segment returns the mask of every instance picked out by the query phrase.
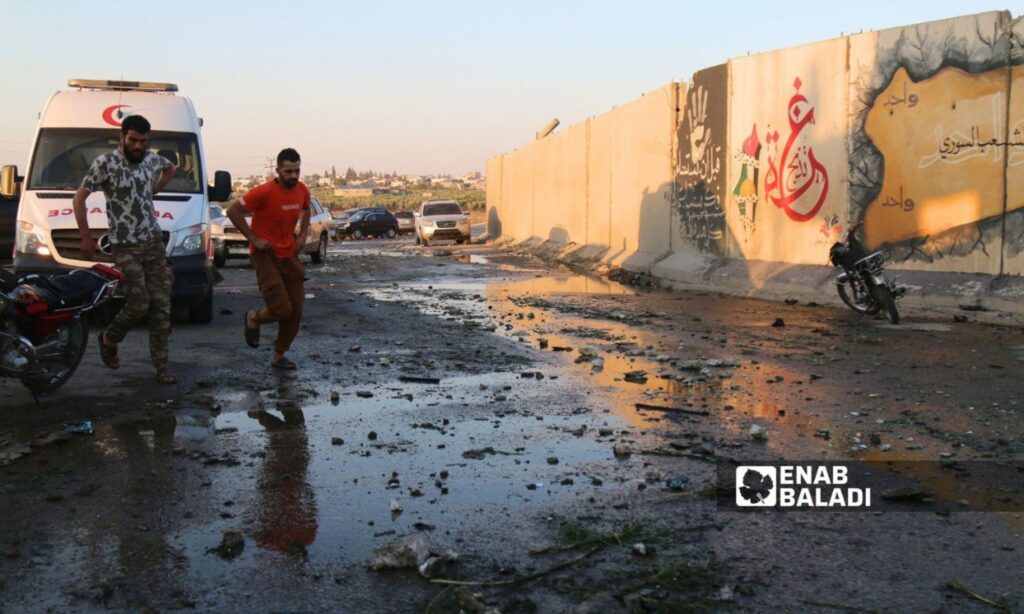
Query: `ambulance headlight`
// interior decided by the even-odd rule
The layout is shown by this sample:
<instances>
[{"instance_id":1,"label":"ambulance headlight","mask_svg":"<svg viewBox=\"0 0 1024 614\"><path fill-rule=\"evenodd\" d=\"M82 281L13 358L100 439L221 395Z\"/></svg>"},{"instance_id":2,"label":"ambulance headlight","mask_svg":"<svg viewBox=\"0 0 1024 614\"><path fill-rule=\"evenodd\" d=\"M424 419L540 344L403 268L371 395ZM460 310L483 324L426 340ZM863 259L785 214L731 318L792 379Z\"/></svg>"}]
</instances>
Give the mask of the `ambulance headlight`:
<instances>
[{"instance_id":1,"label":"ambulance headlight","mask_svg":"<svg viewBox=\"0 0 1024 614\"><path fill-rule=\"evenodd\" d=\"M203 254L206 252L206 244L209 239L208 226L204 224L200 224L191 227L181 232L182 236L178 244L172 251L171 256L181 256Z\"/></svg>"},{"instance_id":2,"label":"ambulance headlight","mask_svg":"<svg viewBox=\"0 0 1024 614\"><path fill-rule=\"evenodd\" d=\"M39 229L29 222L22 221L17 224L15 235L15 250L23 254L50 257L51 251L47 244L47 241L42 229Z\"/></svg>"}]
</instances>

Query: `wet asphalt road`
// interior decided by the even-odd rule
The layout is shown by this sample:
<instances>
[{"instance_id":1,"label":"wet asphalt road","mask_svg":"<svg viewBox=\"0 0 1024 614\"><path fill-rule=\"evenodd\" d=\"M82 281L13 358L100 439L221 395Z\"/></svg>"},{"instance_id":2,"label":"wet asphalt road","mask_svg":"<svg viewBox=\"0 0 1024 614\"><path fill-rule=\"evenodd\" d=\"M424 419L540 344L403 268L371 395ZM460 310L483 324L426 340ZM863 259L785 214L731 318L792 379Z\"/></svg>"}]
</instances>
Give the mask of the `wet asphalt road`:
<instances>
[{"instance_id":1,"label":"wet asphalt road","mask_svg":"<svg viewBox=\"0 0 1024 614\"><path fill-rule=\"evenodd\" d=\"M241 314L258 299L251 270L239 261L225 269L213 326L175 325L171 362L181 382L166 388L153 382L143 328L133 332L122 347L122 369L105 371L93 344L72 381L37 407L16 382L0 382L0 457L10 460L0 471L0 606L5 611L470 611L484 603L501 611L786 610L992 611L980 598L1021 609L1022 520L1019 513L865 513L719 513L713 498L715 461L786 459L1022 459L1024 336L1018 328L915 318L896 328L831 307L781 304L696 293L643 292L487 247L417 249L407 240L334 243L327 264L309 267L305 323L291 355L301 369L290 375L268 367L271 330L258 351L243 345ZM414 533L423 535L434 552L458 554L442 578L499 583L454 591L409 571L371 571L375 548ZM231 559L217 551L224 531L240 530L245 547ZM636 410L637 402L708 412L704 415ZM613 455L614 445L688 455ZM724 360L695 382L691 361ZM90 420L93 434L65 434L64 425ZM440 384L402 382L403 376L439 378ZM624 382L626 372L646 371L644 383ZM768 430L766 442L750 438L754 424ZM604 363L578 360L585 347ZM530 553L560 543L564 551ZM20 459L10 452L35 442Z\"/></svg>"}]
</instances>

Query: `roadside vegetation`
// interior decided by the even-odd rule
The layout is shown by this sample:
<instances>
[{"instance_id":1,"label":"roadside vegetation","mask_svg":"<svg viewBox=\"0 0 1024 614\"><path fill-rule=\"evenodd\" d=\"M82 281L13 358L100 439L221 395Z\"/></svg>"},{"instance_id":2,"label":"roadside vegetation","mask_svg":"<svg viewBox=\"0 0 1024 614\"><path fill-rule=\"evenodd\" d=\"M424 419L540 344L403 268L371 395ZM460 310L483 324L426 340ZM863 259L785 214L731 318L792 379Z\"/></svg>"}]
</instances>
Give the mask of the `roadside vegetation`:
<instances>
[{"instance_id":1,"label":"roadside vegetation","mask_svg":"<svg viewBox=\"0 0 1024 614\"><path fill-rule=\"evenodd\" d=\"M425 189L415 188L409 189L406 194L384 194L362 197L347 197L335 196L333 188L314 188L311 192L327 207L333 211L338 211L371 206L382 206L391 211L410 210L418 209L423 200L455 200L472 212L484 211L486 203L486 194L484 190L462 190L429 188Z\"/></svg>"}]
</instances>

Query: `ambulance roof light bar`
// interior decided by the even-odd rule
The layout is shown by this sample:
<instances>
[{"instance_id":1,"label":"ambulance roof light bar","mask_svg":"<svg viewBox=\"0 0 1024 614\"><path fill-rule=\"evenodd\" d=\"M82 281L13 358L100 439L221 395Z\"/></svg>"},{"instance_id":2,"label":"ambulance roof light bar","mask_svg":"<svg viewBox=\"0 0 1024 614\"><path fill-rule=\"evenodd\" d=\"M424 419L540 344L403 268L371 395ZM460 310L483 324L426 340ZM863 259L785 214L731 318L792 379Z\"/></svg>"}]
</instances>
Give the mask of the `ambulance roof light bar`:
<instances>
[{"instance_id":1,"label":"ambulance roof light bar","mask_svg":"<svg viewBox=\"0 0 1024 614\"><path fill-rule=\"evenodd\" d=\"M168 83L112 80L70 79L67 86L84 89L126 91L169 92L178 92L178 87L176 84Z\"/></svg>"}]
</instances>

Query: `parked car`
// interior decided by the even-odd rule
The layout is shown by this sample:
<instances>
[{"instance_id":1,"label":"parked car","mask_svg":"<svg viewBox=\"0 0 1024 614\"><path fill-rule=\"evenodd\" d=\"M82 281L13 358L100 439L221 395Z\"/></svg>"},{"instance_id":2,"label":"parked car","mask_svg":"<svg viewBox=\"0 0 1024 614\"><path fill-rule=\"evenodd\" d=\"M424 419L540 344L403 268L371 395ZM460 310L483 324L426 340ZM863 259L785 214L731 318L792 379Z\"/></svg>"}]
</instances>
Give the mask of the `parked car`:
<instances>
[{"instance_id":1,"label":"parked car","mask_svg":"<svg viewBox=\"0 0 1024 614\"><path fill-rule=\"evenodd\" d=\"M468 213L455 201L451 200L423 201L416 219L416 244L429 245L430 241L451 240L458 244L468 243L471 238L471 229Z\"/></svg>"},{"instance_id":2,"label":"parked car","mask_svg":"<svg viewBox=\"0 0 1024 614\"><path fill-rule=\"evenodd\" d=\"M411 233L415 231L415 214L411 211L400 211L393 213L398 222L399 226L399 233Z\"/></svg>"},{"instance_id":3,"label":"parked car","mask_svg":"<svg viewBox=\"0 0 1024 614\"><path fill-rule=\"evenodd\" d=\"M333 227L331 238L334 240L340 240L343 238L339 235L338 231L348 220L353 215L363 208L353 208L336 213L332 213Z\"/></svg>"},{"instance_id":4,"label":"parked car","mask_svg":"<svg viewBox=\"0 0 1024 614\"><path fill-rule=\"evenodd\" d=\"M221 218L213 218L214 212L211 208L211 228L214 239L214 261L216 266L223 267L228 259L249 257L249 242L241 232L236 229L230 219L226 215ZM327 245L333 226L330 214L315 197L311 197L310 225L306 244L300 253L309 254L314 264L320 264L326 259Z\"/></svg>"},{"instance_id":5,"label":"parked car","mask_svg":"<svg viewBox=\"0 0 1024 614\"><path fill-rule=\"evenodd\" d=\"M360 239L371 236L394 238L399 232L399 223L395 216L383 208L371 208L356 212L338 231L340 236L355 239Z\"/></svg>"}]
</instances>

